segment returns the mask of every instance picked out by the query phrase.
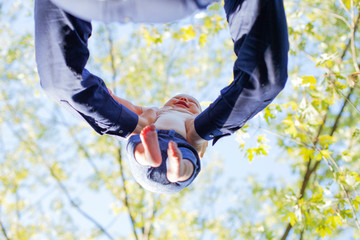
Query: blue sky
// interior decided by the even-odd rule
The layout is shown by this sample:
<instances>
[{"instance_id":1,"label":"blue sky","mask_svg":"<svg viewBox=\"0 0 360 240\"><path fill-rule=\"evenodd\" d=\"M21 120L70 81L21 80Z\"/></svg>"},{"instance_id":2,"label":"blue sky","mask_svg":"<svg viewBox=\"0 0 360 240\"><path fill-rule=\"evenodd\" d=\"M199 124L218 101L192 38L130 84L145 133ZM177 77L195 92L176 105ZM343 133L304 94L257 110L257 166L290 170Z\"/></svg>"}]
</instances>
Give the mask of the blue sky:
<instances>
[{"instance_id":1,"label":"blue sky","mask_svg":"<svg viewBox=\"0 0 360 240\"><path fill-rule=\"evenodd\" d=\"M276 137L256 128L259 124L267 128L260 115L251 120L250 123L253 127L248 130L249 137L245 139L247 148L254 146L256 140L255 136L259 134L267 134L271 150L268 156L264 157L255 157L253 161L249 162L246 158L244 152L240 149L235 135L221 139L215 146L209 147L203 161L204 165L203 169L213 161L219 161L219 167L223 168L224 184L228 179L232 179L245 188L241 194L249 194L249 185L246 180L248 176L255 176L261 182L265 184L271 179L274 185L279 184L284 180L289 181L295 181L296 177L291 170L290 163L283 159L284 154L280 149L276 148ZM109 213L113 199L107 191L94 192L88 191L83 182L77 182L75 177L74 180L69 186L72 192L73 197L81 202L81 207L105 226L112 233L118 233L123 236L128 236L130 227L127 214L114 217L114 214ZM232 75L232 62L229 62L225 69L227 73L219 80L209 85L203 92L197 93L192 93L201 101L211 101L215 99L222 87L226 86ZM58 197L58 192L53 189L57 188L56 184L52 183L45 189L40 189L38 194L29 198L30 201L39 202L42 206L51 205L50 201ZM66 209L75 219L83 231L86 231L93 226L70 206ZM74 174L80 179L88 174L91 169L87 162L73 162L70 164L78 164L78 171ZM32 32L33 23L27 20L25 25L20 17L18 22L14 23L18 32L27 31ZM59 110L64 115L64 119L70 123L80 121L58 106ZM35 90L40 92L39 100L43 102L48 102L49 98L42 91L38 83ZM305 59L294 58L290 55L290 67L299 65L303 63ZM313 66L303 66L303 75L313 74ZM290 78L288 84L282 93L283 97L291 93L291 80ZM204 179L207 173L203 170L196 181L193 184ZM125 32L130 31L133 25L129 24L121 28ZM215 209L215 214L220 214L225 210L219 205L219 209ZM90 128L84 132L90 135L95 134ZM184 19L184 24L191 22L193 18ZM48 117L46 111L42 111L41 117ZM97 164L109 164L107 163L101 163L102 160L97 159ZM283 98L278 98L275 102L281 103ZM229 204L234 203L229 199ZM26 5L31 4L29 0ZM1 133L7 135L6 131ZM251 198L251 194L247 197Z\"/></svg>"}]
</instances>

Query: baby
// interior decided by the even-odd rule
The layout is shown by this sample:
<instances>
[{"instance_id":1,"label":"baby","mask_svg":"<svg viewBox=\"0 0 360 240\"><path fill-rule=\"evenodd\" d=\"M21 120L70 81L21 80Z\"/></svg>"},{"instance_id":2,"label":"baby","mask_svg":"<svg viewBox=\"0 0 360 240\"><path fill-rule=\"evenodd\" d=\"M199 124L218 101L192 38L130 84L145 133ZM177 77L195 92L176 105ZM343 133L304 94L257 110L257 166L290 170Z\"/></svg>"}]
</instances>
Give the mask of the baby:
<instances>
[{"instance_id":1,"label":"baby","mask_svg":"<svg viewBox=\"0 0 360 240\"><path fill-rule=\"evenodd\" d=\"M143 128L140 134L132 135L128 140L127 150L130 156L130 168L134 177L139 184L149 191L165 193L172 193L177 192L188 186L196 177L200 171L200 160L199 156L202 157L207 147L207 142L196 148L186 141L186 129L185 124L187 120L195 117L202 112L199 102L191 96L184 94L176 95L166 102L162 108L147 108L134 105L128 101L120 98L114 95L109 91L113 98L134 112L139 116L139 121L144 121L147 126Z\"/></svg>"}]
</instances>

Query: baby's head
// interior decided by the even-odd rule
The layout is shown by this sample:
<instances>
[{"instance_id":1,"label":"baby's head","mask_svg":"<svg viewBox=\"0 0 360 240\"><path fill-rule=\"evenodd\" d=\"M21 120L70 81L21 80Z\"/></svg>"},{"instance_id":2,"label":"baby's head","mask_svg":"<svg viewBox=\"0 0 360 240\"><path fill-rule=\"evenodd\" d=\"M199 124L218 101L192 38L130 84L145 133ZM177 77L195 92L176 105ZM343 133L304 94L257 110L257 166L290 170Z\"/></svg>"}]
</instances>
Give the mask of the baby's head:
<instances>
[{"instance_id":1,"label":"baby's head","mask_svg":"<svg viewBox=\"0 0 360 240\"><path fill-rule=\"evenodd\" d=\"M195 98L189 95L185 94L179 94L173 97L165 103L163 107L170 107L176 109L184 109L193 114L196 115L200 114L202 111L200 104Z\"/></svg>"},{"instance_id":2,"label":"baby's head","mask_svg":"<svg viewBox=\"0 0 360 240\"><path fill-rule=\"evenodd\" d=\"M177 110L181 112L185 111L195 116L199 115L202 111L200 104L195 98L189 95L185 94L179 94L173 97L164 104L163 108L169 107L173 109ZM208 143L209 142L205 141L200 145L196 146L193 147L198 151L200 158L202 158L206 150Z\"/></svg>"}]
</instances>

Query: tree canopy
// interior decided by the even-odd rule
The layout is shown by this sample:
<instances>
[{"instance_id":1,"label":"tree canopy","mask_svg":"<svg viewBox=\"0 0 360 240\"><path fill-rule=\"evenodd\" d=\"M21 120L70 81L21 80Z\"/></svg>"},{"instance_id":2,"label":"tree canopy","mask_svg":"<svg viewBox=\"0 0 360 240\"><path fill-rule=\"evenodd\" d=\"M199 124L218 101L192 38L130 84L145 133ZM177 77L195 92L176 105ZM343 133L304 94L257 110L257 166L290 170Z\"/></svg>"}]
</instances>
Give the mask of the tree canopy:
<instances>
[{"instance_id":1,"label":"tree canopy","mask_svg":"<svg viewBox=\"0 0 360 240\"><path fill-rule=\"evenodd\" d=\"M207 153L198 179L187 189L175 195L163 195L146 192L133 180L126 162L126 141L107 136L99 136L85 123L69 114L49 99L40 88L36 67L34 51L33 1L16 0L0 2L0 218L0 239L245 239L360 239L360 143L360 123L359 42L360 0L285 0L290 42L289 77L286 88L272 104L229 139L236 142L233 156L225 159L225 148ZM222 3L218 3L181 21L167 24L106 24L94 21L94 32L89 44L91 53L88 69L102 77L115 94L141 105L159 106L175 93L183 92L196 96L206 107L232 79L232 68L235 57L232 50L233 46L228 31ZM228 177L223 167L236 162L241 164L256 163L260 159L288 166L288 178L276 177L284 170L274 171L266 181L252 175ZM262 174L263 169L254 169Z\"/></svg>"}]
</instances>

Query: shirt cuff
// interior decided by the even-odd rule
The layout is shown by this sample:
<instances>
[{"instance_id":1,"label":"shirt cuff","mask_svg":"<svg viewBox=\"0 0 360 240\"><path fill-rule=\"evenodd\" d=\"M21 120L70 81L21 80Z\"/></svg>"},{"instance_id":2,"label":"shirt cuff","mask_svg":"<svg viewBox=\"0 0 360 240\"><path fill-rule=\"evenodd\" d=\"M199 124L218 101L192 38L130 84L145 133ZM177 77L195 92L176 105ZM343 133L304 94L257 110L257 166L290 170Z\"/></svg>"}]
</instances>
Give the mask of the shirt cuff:
<instances>
[{"instance_id":1,"label":"shirt cuff","mask_svg":"<svg viewBox=\"0 0 360 240\"><path fill-rule=\"evenodd\" d=\"M137 114L133 112L124 106L123 105L121 113L118 120L115 128L116 130L113 132L105 133L108 134L113 134L118 135L125 138L129 136L135 129L137 125L138 121L139 118Z\"/></svg>"},{"instance_id":2,"label":"shirt cuff","mask_svg":"<svg viewBox=\"0 0 360 240\"><path fill-rule=\"evenodd\" d=\"M211 120L209 116L209 109L207 109L198 116L196 118L194 122L194 126L196 131L199 135L202 138L208 141L215 138L215 137L224 135L216 126Z\"/></svg>"}]
</instances>

